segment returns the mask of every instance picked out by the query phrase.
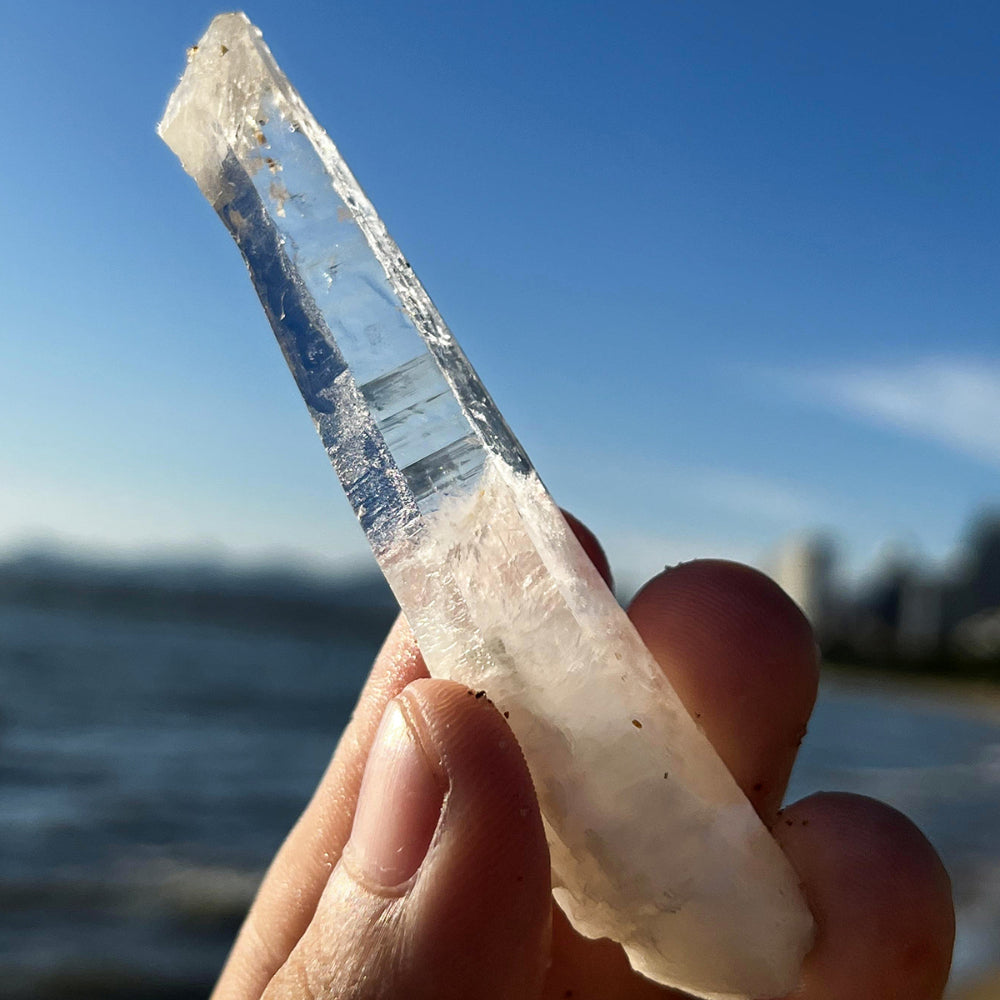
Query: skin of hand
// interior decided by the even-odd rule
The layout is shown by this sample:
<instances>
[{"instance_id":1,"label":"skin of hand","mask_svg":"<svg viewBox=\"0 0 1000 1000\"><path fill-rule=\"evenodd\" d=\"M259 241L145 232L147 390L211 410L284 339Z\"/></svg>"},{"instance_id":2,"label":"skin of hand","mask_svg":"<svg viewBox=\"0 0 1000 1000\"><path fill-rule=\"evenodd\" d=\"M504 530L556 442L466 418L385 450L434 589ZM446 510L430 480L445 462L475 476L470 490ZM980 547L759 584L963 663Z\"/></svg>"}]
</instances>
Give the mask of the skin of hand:
<instances>
[{"instance_id":1,"label":"skin of hand","mask_svg":"<svg viewBox=\"0 0 1000 1000\"><path fill-rule=\"evenodd\" d=\"M619 945L578 936L551 900L548 852L531 780L513 734L492 704L450 681L431 680L405 620L399 619L381 650L353 715L316 793L273 861L213 994L213 1000L424 1000L648 1000L683 997L632 972ZM933 1000L942 996L949 968L955 926L949 879L933 848L909 820L883 803L855 795L822 792L780 810L786 784L814 702L818 676L817 648L804 616L772 581L748 567L720 561L697 561L669 569L645 586L627 611L636 628L799 873L818 931L793 1000ZM607 579L607 563L593 535L568 516L581 542Z\"/></svg>"}]
</instances>

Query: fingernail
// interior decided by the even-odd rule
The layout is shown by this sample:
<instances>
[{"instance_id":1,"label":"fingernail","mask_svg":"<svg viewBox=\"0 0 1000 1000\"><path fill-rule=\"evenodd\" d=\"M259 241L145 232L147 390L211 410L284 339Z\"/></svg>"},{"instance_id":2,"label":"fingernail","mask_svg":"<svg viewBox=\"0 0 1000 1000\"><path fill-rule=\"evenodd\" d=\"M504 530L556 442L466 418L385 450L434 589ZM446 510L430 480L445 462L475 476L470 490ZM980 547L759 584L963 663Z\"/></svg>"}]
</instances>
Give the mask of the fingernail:
<instances>
[{"instance_id":1,"label":"fingernail","mask_svg":"<svg viewBox=\"0 0 1000 1000\"><path fill-rule=\"evenodd\" d=\"M366 879L381 887L391 888L406 882L416 873L426 854L439 820L443 801L443 789L398 701L394 699L386 708L365 768L350 840L346 850Z\"/></svg>"}]
</instances>

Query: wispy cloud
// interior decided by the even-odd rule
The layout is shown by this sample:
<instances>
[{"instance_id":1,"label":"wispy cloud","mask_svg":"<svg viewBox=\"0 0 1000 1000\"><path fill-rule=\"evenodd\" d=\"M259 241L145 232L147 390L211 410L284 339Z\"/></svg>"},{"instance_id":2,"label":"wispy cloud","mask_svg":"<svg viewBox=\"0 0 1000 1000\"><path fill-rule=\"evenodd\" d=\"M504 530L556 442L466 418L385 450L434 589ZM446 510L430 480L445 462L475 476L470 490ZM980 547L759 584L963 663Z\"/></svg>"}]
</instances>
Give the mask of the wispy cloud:
<instances>
[{"instance_id":1,"label":"wispy cloud","mask_svg":"<svg viewBox=\"0 0 1000 1000\"><path fill-rule=\"evenodd\" d=\"M611 489L615 506L620 510L630 496L642 498L642 503L648 507L648 497L656 497L658 503L669 502L693 505L699 509L737 515L743 520L750 519L756 524L788 524L811 523L824 516L825 504L796 481L746 469L688 465L669 462L654 455L619 453L602 456L600 462L582 456L568 458L565 450L543 465L546 469L563 467L572 470L566 479L580 495L598 495L602 489ZM631 484L624 496L621 484Z\"/></svg>"},{"instance_id":2,"label":"wispy cloud","mask_svg":"<svg viewBox=\"0 0 1000 1000\"><path fill-rule=\"evenodd\" d=\"M808 391L810 400L834 406L855 416L937 441L989 464L1000 466L1000 361L980 361L956 358L929 358L894 366L862 366L825 374L808 374L787 383L800 398Z\"/></svg>"},{"instance_id":3,"label":"wispy cloud","mask_svg":"<svg viewBox=\"0 0 1000 1000\"><path fill-rule=\"evenodd\" d=\"M680 469L673 472L675 488L708 505L741 515L749 515L765 521L783 524L811 521L818 516L820 504L796 484L763 476L725 469Z\"/></svg>"}]
</instances>

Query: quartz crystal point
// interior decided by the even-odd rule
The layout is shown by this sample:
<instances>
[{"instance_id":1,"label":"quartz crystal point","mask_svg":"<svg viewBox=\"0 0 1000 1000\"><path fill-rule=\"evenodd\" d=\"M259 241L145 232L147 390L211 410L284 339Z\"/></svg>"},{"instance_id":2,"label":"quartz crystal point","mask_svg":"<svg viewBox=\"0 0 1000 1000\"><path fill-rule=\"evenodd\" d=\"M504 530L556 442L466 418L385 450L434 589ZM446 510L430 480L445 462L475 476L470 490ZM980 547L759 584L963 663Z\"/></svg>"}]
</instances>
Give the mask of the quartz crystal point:
<instances>
[{"instance_id":1,"label":"quartz crystal point","mask_svg":"<svg viewBox=\"0 0 1000 1000\"><path fill-rule=\"evenodd\" d=\"M532 772L550 845L555 897L580 933L621 941L635 969L652 979L707 998L774 997L794 988L813 929L795 874L587 558L426 293L337 151L275 63L260 34L241 13L218 16L195 48L158 129L228 227L246 260L255 287L329 456L433 674L485 691L508 717Z\"/></svg>"}]
</instances>

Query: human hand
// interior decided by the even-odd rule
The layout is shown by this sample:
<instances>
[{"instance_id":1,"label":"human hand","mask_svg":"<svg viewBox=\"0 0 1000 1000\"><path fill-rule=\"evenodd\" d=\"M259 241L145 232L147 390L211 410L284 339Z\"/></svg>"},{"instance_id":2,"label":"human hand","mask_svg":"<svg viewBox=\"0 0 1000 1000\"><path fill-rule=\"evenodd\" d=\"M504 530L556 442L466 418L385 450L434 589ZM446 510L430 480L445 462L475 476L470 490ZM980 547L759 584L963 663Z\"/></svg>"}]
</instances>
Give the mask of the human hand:
<instances>
[{"instance_id":1,"label":"human hand","mask_svg":"<svg viewBox=\"0 0 1000 1000\"><path fill-rule=\"evenodd\" d=\"M663 1000L682 996L632 973L618 944L581 938L552 903L547 848L532 785L514 736L495 707L453 682L431 680L405 620L399 619L379 655L348 727L312 800L275 858L214 992L213 1000L375 1000L379 998L454 1000ZM636 597L628 612L640 634L799 873L817 924L817 937L793 1000L932 1000L940 997L947 979L954 929L949 880L931 845L905 817L882 803L855 795L819 793L781 810L779 805L816 696L817 656L810 628L796 607L768 578L744 566L699 560L656 576ZM607 577L607 565L594 537L570 519L585 548Z\"/></svg>"}]
</instances>

